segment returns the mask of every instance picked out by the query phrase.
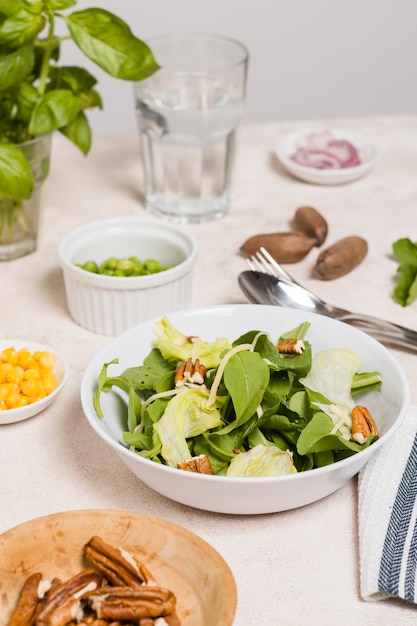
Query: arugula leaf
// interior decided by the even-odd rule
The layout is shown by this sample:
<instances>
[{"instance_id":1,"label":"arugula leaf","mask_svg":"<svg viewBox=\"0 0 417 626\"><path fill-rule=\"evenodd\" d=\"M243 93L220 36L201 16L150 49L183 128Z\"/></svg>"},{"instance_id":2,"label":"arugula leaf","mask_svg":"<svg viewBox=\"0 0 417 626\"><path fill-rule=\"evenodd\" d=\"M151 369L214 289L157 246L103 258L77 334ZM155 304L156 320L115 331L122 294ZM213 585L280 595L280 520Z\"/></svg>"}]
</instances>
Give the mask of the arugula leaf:
<instances>
[{"instance_id":1,"label":"arugula leaf","mask_svg":"<svg viewBox=\"0 0 417 626\"><path fill-rule=\"evenodd\" d=\"M393 252L394 256L400 263L397 269L398 276L397 283L393 292L393 297L395 301L403 306L408 306L417 299L417 243L413 243L409 238L402 238L393 243Z\"/></svg>"},{"instance_id":2,"label":"arugula leaf","mask_svg":"<svg viewBox=\"0 0 417 626\"><path fill-rule=\"evenodd\" d=\"M232 399L236 415L236 426L240 425L244 423L253 415L260 404L269 382L269 367L257 352L243 351L232 356L226 365L224 372L224 383Z\"/></svg>"},{"instance_id":3,"label":"arugula leaf","mask_svg":"<svg viewBox=\"0 0 417 626\"><path fill-rule=\"evenodd\" d=\"M175 372L175 366L171 363L169 363L163 358L159 349L153 348L144 361L143 365L126 369L122 375L125 378L138 390L151 390L156 391L157 387L159 381L165 374Z\"/></svg>"},{"instance_id":4,"label":"arugula leaf","mask_svg":"<svg viewBox=\"0 0 417 626\"><path fill-rule=\"evenodd\" d=\"M367 447L375 440L376 436L370 436L364 444L359 444L336 433L331 433L334 425L330 417L321 411L316 413L300 434L297 443L297 452L301 455L336 450L346 450L354 452L358 452Z\"/></svg>"}]
</instances>

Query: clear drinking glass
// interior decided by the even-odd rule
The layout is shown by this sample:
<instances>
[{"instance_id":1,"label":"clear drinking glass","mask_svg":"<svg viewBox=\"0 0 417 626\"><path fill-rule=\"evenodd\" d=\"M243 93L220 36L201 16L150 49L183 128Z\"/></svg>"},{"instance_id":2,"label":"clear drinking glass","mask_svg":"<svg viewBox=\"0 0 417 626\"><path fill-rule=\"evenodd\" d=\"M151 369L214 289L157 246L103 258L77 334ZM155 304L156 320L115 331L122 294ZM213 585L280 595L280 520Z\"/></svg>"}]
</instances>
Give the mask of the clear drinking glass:
<instances>
[{"instance_id":1,"label":"clear drinking glass","mask_svg":"<svg viewBox=\"0 0 417 626\"><path fill-rule=\"evenodd\" d=\"M224 216L229 210L231 174L234 154L236 129L241 119L245 102L246 80L249 55L245 45L223 36L204 34L170 34L149 39L148 43L161 69L148 79L134 84L137 118L144 177L144 190L147 209L154 214L179 222L202 222Z\"/></svg>"},{"instance_id":2,"label":"clear drinking glass","mask_svg":"<svg viewBox=\"0 0 417 626\"><path fill-rule=\"evenodd\" d=\"M36 251L40 226L42 209L41 198L42 185L48 174L49 170L51 143L51 134L46 134L35 138L19 145L30 164L34 178L33 190L30 198L22 201L13 200L0 196L0 261L9 261L29 254Z\"/></svg>"}]
</instances>

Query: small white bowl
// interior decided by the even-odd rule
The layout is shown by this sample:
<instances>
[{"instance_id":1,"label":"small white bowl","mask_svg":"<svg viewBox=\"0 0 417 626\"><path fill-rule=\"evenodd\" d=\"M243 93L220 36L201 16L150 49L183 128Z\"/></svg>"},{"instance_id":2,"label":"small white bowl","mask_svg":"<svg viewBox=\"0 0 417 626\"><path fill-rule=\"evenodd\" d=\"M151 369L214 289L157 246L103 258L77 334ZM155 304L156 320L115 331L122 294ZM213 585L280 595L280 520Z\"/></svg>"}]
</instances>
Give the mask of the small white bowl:
<instances>
[{"instance_id":1,"label":"small white bowl","mask_svg":"<svg viewBox=\"0 0 417 626\"><path fill-rule=\"evenodd\" d=\"M192 507L219 513L246 515L272 513L300 507L328 496L350 480L401 425L409 407L409 388L405 374L391 353L379 342L354 327L325 316L277 306L243 304L216 306L173 313L169 317L170 322L184 334L198 336L207 341L226 336L231 342L242 334L254 329L266 331L274 338L306 321L311 323L306 339L310 342L314 353L331 348L349 348L357 351L363 360L363 371L379 371L382 378L381 392L366 392L362 401L369 409L378 425L381 437L368 447L353 455L329 465L295 474L264 477L233 477L192 473L157 463L129 450L123 442L123 433L126 429L127 395L117 389L102 395L101 402L104 418L99 419L94 407L94 396L98 378L104 364L117 357L120 362L112 367L111 375L117 375L130 367L140 365L153 347L155 320L150 320L129 330L111 341L98 352L85 371L81 386L81 401L86 418L94 431L140 480L159 493L173 500Z\"/></svg>"},{"instance_id":2,"label":"small white bowl","mask_svg":"<svg viewBox=\"0 0 417 626\"><path fill-rule=\"evenodd\" d=\"M46 397L28 405L12 409L0 410L0 425L15 423L25 420L41 412L51 404L62 390L68 377L69 367L65 359L53 349L43 344L27 341L9 339L0 341L0 352L10 347L14 347L17 351L26 348L32 353L36 351L45 351L53 353L56 358L56 362L53 371L57 379L58 384L55 390Z\"/></svg>"},{"instance_id":3,"label":"small white bowl","mask_svg":"<svg viewBox=\"0 0 417 626\"><path fill-rule=\"evenodd\" d=\"M114 336L147 319L187 307L191 297L193 271L197 256L197 241L185 228L165 222L134 217L120 217L90 222L69 233L60 244L59 255L63 272L69 311L74 320L82 327L99 334ZM92 273L75 266L90 260L100 263L110 257L124 258L137 255L142 261L151 257L170 269L144 276L120 277Z\"/></svg>"},{"instance_id":4,"label":"small white bowl","mask_svg":"<svg viewBox=\"0 0 417 626\"><path fill-rule=\"evenodd\" d=\"M306 131L296 132L283 137L278 143L275 149L275 153L282 166L290 173L297 178L310 183L322 185L333 185L351 182L362 177L366 174L374 167L377 155L377 151L375 147L367 138L360 134L346 130L336 129L324 129L332 134L334 138L346 140L352 144L358 151L361 158L361 163L355 166L338 169L318 169L313 167L303 166L291 159L292 156L306 137L314 133L318 133L323 132L323 129L311 129Z\"/></svg>"}]
</instances>

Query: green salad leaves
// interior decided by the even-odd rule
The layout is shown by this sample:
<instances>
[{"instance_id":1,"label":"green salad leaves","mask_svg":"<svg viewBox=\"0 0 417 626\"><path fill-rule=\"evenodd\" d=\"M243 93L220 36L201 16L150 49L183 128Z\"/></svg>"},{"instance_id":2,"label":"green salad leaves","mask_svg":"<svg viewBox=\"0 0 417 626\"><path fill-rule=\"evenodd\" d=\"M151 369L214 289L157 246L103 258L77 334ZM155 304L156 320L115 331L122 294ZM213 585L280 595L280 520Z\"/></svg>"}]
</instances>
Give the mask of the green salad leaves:
<instances>
[{"instance_id":1,"label":"green salad leaves","mask_svg":"<svg viewBox=\"0 0 417 626\"><path fill-rule=\"evenodd\" d=\"M378 372L359 372L363 361L355 351L343 348L326 350L313 355L312 346L305 338L310 327L307 322L281 335L277 344L263 331L251 330L230 343L225 337L209 343L200 338L187 336L172 326L166 317L153 327L156 335L154 346L142 364L127 369L119 375L109 376L109 370L119 363L117 359L103 365L94 396L94 405L99 418L105 419L101 403L102 393L109 393L115 388L121 390L126 402L124 444L137 454L163 464L173 467L201 456L208 457L213 474L231 476L273 476L298 472L329 464L361 450L371 444L378 436L371 435L363 445L351 439L351 412L356 403L353 397L365 391L380 389L381 379ZM178 376L178 365L188 361L195 364L204 364L204 376L196 382L191 375ZM283 339L295 339L302 348L295 353L286 354L279 351L277 345Z\"/></svg>"},{"instance_id":2,"label":"green salad leaves","mask_svg":"<svg viewBox=\"0 0 417 626\"><path fill-rule=\"evenodd\" d=\"M399 275L398 280L393 293L394 300L403 306L409 305L417 299L417 242L413 243L409 238L402 238L393 243L393 252L394 256L400 263L397 269Z\"/></svg>"}]
</instances>

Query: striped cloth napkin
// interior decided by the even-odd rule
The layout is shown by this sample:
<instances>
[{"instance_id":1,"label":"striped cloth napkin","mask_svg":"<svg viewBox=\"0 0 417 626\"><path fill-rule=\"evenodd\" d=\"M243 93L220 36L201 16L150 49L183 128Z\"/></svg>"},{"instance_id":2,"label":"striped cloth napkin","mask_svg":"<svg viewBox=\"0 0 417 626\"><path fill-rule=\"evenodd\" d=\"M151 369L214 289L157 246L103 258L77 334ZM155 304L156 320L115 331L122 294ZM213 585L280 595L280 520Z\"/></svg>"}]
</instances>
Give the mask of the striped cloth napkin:
<instances>
[{"instance_id":1,"label":"striped cloth napkin","mask_svg":"<svg viewBox=\"0 0 417 626\"><path fill-rule=\"evenodd\" d=\"M359 475L359 507L360 589L364 600L379 600L391 597L398 597L417 604L417 411L417 407L410 407L404 422L389 441L385 444L371 458Z\"/></svg>"}]
</instances>

